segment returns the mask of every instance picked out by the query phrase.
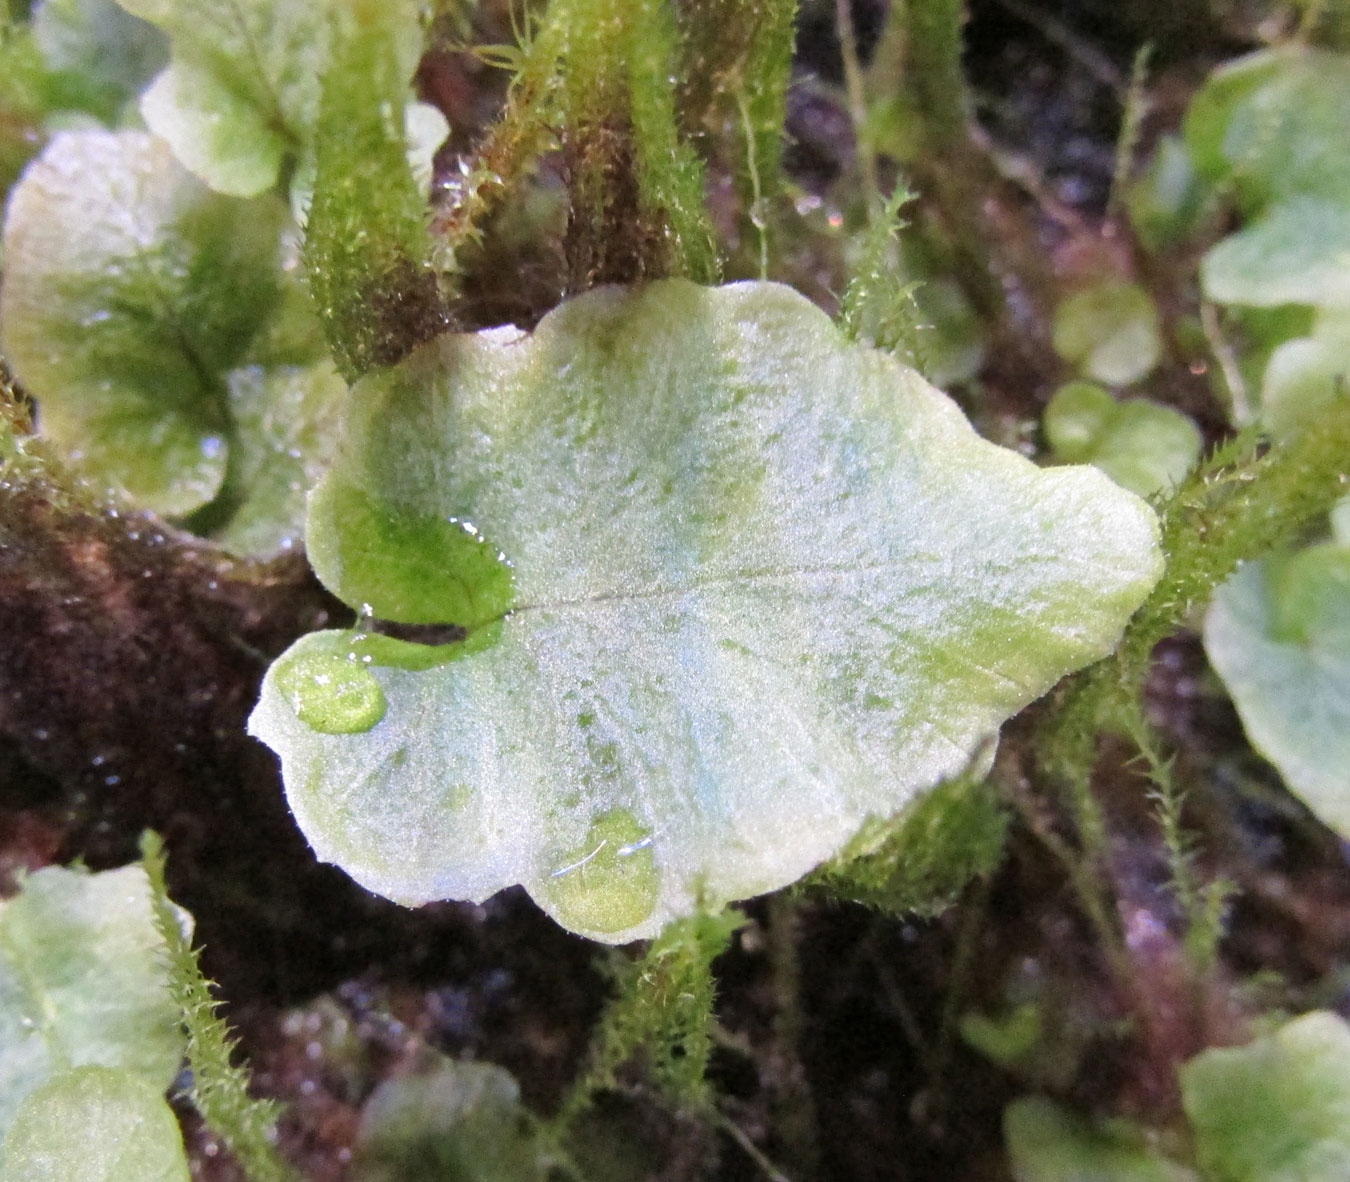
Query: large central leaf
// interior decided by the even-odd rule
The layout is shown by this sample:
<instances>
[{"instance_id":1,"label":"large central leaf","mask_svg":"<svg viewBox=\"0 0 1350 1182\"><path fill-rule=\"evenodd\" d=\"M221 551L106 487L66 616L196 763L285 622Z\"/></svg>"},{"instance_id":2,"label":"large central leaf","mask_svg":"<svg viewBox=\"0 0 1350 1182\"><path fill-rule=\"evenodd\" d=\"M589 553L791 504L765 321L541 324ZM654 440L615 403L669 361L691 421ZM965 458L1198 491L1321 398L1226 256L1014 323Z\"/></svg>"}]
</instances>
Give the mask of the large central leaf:
<instances>
[{"instance_id":1,"label":"large central leaf","mask_svg":"<svg viewBox=\"0 0 1350 1182\"><path fill-rule=\"evenodd\" d=\"M825 316L789 289L759 282L709 289L669 280L636 292L602 289L562 306L529 337L511 330L443 337L352 389L346 439L335 466L311 496L308 541L319 576L349 603L405 625L464 624L468 640L432 647L428 628L387 635L323 632L303 638L271 669L250 729L281 754L291 808L315 849L373 890L404 902L483 897L518 882L570 929L615 942L651 935L672 917L783 886L841 848L868 816L893 814L921 790L962 769L1000 723L1069 672L1107 653L1160 571L1155 519L1145 504L1091 468L1044 470L979 438L949 399L885 355L847 343Z\"/></svg>"}]
</instances>

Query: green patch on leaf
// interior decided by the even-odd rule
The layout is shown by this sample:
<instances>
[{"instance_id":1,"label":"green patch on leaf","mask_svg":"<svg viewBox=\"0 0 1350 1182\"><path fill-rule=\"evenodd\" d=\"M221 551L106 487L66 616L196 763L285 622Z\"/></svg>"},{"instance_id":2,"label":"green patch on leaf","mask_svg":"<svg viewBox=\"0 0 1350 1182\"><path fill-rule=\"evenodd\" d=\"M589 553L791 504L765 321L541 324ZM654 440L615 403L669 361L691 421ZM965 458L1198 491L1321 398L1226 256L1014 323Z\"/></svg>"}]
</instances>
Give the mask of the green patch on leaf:
<instances>
[{"instance_id":1,"label":"green patch on leaf","mask_svg":"<svg viewBox=\"0 0 1350 1182\"><path fill-rule=\"evenodd\" d=\"M1209 1178L1217 1182L1303 1182L1350 1177L1350 1125L1345 1116L1350 1104L1350 1027L1337 1015L1322 1010L1294 1019L1274 1033L1242 1047L1206 1050L1185 1064L1179 1071L1183 1103L1195 1133L1197 1155Z\"/></svg>"},{"instance_id":2,"label":"green patch on leaf","mask_svg":"<svg viewBox=\"0 0 1350 1182\"><path fill-rule=\"evenodd\" d=\"M353 389L340 456L313 496L308 540L316 571L341 594L355 552L368 578L353 605L403 604L410 563L419 571L436 559L434 544L405 553L404 537L467 521L510 561L515 594L503 618L438 621L471 625L462 658L429 666L368 664L389 705L382 721L363 734L323 734L303 722L271 673L249 726L281 755L289 802L315 850L376 891L409 904L442 898L483 898L517 881L564 923L555 876L617 809L633 819L659 882L649 915L625 928L574 926L614 943L654 934L670 919L783 886L841 850L869 817L893 815L921 791L958 772L1007 718L1070 671L1107 653L1161 567L1152 512L1090 467L1045 471L978 438L950 400L885 355L852 345L805 299L778 285L748 283L712 290L673 280L632 293L606 288L562 306L529 337L508 329L440 338ZM434 586L477 586L482 552L446 545ZM291 652L339 651L353 641L341 632L305 637ZM364 498L380 507L377 520L345 513Z\"/></svg>"},{"instance_id":3,"label":"green patch on leaf","mask_svg":"<svg viewBox=\"0 0 1350 1182\"><path fill-rule=\"evenodd\" d=\"M1350 545L1328 543L1244 566L1217 593L1205 623L1205 646L1210 660L1232 696L1252 745L1278 767L1290 788L1325 822L1350 837Z\"/></svg>"},{"instance_id":4,"label":"green patch on leaf","mask_svg":"<svg viewBox=\"0 0 1350 1182\"><path fill-rule=\"evenodd\" d=\"M25 1096L53 1075L89 1064L115 1068L142 1080L153 1093L162 1094L177 1073L185 1049L162 960L163 943L154 926L146 877L138 866L94 874L51 867L27 877L20 895L0 905L0 1135L13 1118Z\"/></svg>"},{"instance_id":5,"label":"green patch on leaf","mask_svg":"<svg viewBox=\"0 0 1350 1182\"><path fill-rule=\"evenodd\" d=\"M1145 377L1157 363L1161 347L1156 309L1150 296L1137 285L1112 280L1101 282L1070 295L1055 311L1053 328L1053 345L1058 354L1090 377L1110 385L1126 385Z\"/></svg>"},{"instance_id":6,"label":"green patch on leaf","mask_svg":"<svg viewBox=\"0 0 1350 1182\"><path fill-rule=\"evenodd\" d=\"M1178 485L1200 456L1201 436L1193 421L1175 410L1144 399L1116 400L1108 391L1092 383L1077 380L1059 388L1045 410L1044 429L1056 459L1066 463L1094 463L1124 487L1144 497L1162 493Z\"/></svg>"},{"instance_id":7,"label":"green patch on leaf","mask_svg":"<svg viewBox=\"0 0 1350 1182\"><path fill-rule=\"evenodd\" d=\"M23 1104L5 1137L0 1174L7 1182L188 1182L190 1176L178 1122L162 1091L134 1072L99 1066L87 1066L61 1073L33 1092Z\"/></svg>"}]
</instances>

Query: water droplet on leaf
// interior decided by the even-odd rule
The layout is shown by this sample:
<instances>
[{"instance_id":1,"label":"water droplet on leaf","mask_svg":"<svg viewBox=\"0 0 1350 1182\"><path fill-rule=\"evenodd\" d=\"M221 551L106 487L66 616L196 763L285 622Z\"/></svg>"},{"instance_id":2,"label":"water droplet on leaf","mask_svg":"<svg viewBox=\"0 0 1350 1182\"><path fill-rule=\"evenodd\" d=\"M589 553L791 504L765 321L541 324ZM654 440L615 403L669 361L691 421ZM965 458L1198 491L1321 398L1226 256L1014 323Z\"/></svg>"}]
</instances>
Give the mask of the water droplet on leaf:
<instances>
[{"instance_id":1,"label":"water droplet on leaf","mask_svg":"<svg viewBox=\"0 0 1350 1182\"><path fill-rule=\"evenodd\" d=\"M382 689L370 670L335 654L301 654L279 665L275 671L276 684L300 720L317 732L328 734L351 734L369 731L383 719L388 705Z\"/></svg>"},{"instance_id":2,"label":"water droplet on leaf","mask_svg":"<svg viewBox=\"0 0 1350 1182\"><path fill-rule=\"evenodd\" d=\"M655 862L653 834L627 810L621 808L606 812L593 821L584 843L556 857L547 882L547 892L561 922L573 930L606 933L622 931L642 923L652 912L658 895L659 877Z\"/></svg>"}]
</instances>

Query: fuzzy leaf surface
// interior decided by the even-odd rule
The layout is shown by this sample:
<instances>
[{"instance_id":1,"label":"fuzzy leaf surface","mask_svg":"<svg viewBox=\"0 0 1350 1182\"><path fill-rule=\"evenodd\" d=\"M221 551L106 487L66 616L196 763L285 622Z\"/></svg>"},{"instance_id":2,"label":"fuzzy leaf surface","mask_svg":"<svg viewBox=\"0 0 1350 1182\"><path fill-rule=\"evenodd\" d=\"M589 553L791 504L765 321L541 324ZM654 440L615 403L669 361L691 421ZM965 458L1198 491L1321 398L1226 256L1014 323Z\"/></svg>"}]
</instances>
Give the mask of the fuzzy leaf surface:
<instances>
[{"instance_id":1,"label":"fuzzy leaf surface","mask_svg":"<svg viewBox=\"0 0 1350 1182\"><path fill-rule=\"evenodd\" d=\"M529 337L509 329L442 337L354 387L337 461L310 498L307 545L319 577L345 601L406 625L461 624L468 639L431 646L385 635L320 632L301 639L271 669L249 727L281 756L291 808L316 851L371 889L404 903L484 897L517 882L569 929L614 943L654 935L667 921L785 885L842 848L868 817L893 815L920 791L961 770L1000 723L1069 672L1107 653L1161 570L1155 517L1144 504L1089 467L1046 471L980 439L950 400L890 357L848 342L821 312L787 288L759 282L707 289L673 279L633 292L602 288L558 308Z\"/></svg>"},{"instance_id":2,"label":"fuzzy leaf surface","mask_svg":"<svg viewBox=\"0 0 1350 1182\"><path fill-rule=\"evenodd\" d=\"M1247 212L1294 195L1316 195L1343 203L1350 180L1350 161L1343 149L1344 129L1350 117L1350 60L1344 54L1292 45L1247 55L1212 72L1186 116L1185 136L1200 172L1213 181L1233 179L1240 203Z\"/></svg>"},{"instance_id":3,"label":"fuzzy leaf surface","mask_svg":"<svg viewBox=\"0 0 1350 1182\"><path fill-rule=\"evenodd\" d=\"M88 1064L116 1067L146 1081L153 1091L163 1092L179 1069L184 1043L160 961L162 944L153 926L146 877L138 866L91 874L51 866L28 877L20 894L0 906L0 1136L27 1094L56 1073Z\"/></svg>"},{"instance_id":4,"label":"fuzzy leaf surface","mask_svg":"<svg viewBox=\"0 0 1350 1182\"><path fill-rule=\"evenodd\" d=\"M18 378L40 401L42 430L93 473L124 489L138 503L168 515L183 515L212 499L225 479L229 426L222 376L238 362L277 300L279 236L284 209L278 200L248 203L213 194L179 166L163 143L142 132L66 132L55 137L11 195L4 227L5 268L0 296L0 342Z\"/></svg>"},{"instance_id":5,"label":"fuzzy leaf surface","mask_svg":"<svg viewBox=\"0 0 1350 1182\"><path fill-rule=\"evenodd\" d=\"M132 1072L90 1065L59 1074L36 1091L26 1100L4 1142L5 1157L0 1166L0 1178L7 1182L189 1182L190 1175L177 1118L164 1097L163 1091Z\"/></svg>"}]
</instances>

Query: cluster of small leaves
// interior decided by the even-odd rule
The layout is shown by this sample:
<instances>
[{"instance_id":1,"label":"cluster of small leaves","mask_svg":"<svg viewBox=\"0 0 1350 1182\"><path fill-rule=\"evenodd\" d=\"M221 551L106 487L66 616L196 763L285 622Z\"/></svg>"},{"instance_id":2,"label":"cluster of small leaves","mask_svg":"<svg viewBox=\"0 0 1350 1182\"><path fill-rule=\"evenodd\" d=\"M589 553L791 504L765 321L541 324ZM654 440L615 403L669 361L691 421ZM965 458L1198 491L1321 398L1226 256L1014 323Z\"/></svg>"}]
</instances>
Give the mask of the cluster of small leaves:
<instances>
[{"instance_id":1,"label":"cluster of small leaves","mask_svg":"<svg viewBox=\"0 0 1350 1182\"><path fill-rule=\"evenodd\" d=\"M200 968L198 955L181 929L166 890L164 848L158 836L148 831L142 839L143 864L150 883L155 924L165 945L169 988L187 1036L186 1056L192 1076L190 1096L201 1116L240 1162L251 1182L291 1182L296 1176L275 1150L275 1125L280 1110L275 1102L258 1100L249 1095L248 1069L233 1062L237 1044L219 1013L220 1006Z\"/></svg>"},{"instance_id":2,"label":"cluster of small leaves","mask_svg":"<svg viewBox=\"0 0 1350 1182\"><path fill-rule=\"evenodd\" d=\"M1067 383L1056 391L1043 416L1043 431L1056 459L1066 463L1094 463L1124 487L1142 496L1165 496L1182 481L1202 451L1200 434L1193 421L1172 408L1142 398L1117 401L1109 391L1091 382L1079 380Z\"/></svg>"},{"instance_id":3,"label":"cluster of small leaves","mask_svg":"<svg viewBox=\"0 0 1350 1182\"><path fill-rule=\"evenodd\" d=\"M669 924L638 958L622 964L616 973L616 995L601 1020L599 1031L592 1040L590 1064L562 1109L558 1121L565 1127L588 1103L595 1093L620 1087L620 1069L637 1059L644 1065L646 1078L674 1105L706 1113L712 1104L706 1076L712 1045L710 1031L716 988L713 962L726 948L746 918L733 908L720 913L698 915Z\"/></svg>"},{"instance_id":4,"label":"cluster of small leaves","mask_svg":"<svg viewBox=\"0 0 1350 1182\"><path fill-rule=\"evenodd\" d=\"M1295 1019L1241 1047L1211 1048L1188 1060L1179 1071L1182 1101L1189 1124L1184 1137L1153 1134L1126 1118L1089 1122L1044 1097L1027 1097L1014 1102L1005 1112L1004 1126L1013 1176L1020 1182L1070 1182L1089 1178L1097 1182L1306 1182L1344 1178L1350 1170L1350 1139L1343 1113L1350 1098L1350 1076L1346 1068L1350 1026L1331 1011L1316 1011Z\"/></svg>"}]
</instances>

